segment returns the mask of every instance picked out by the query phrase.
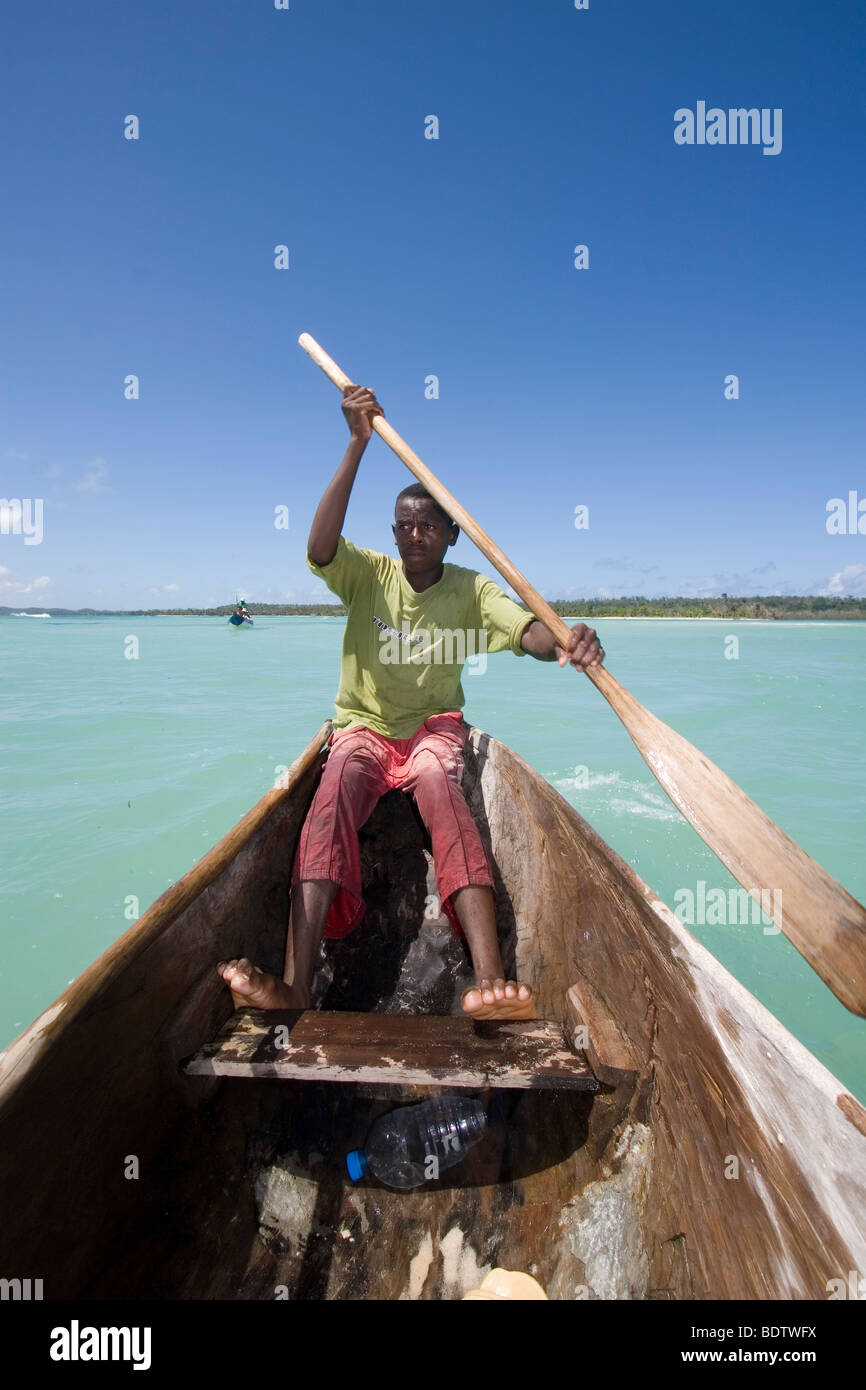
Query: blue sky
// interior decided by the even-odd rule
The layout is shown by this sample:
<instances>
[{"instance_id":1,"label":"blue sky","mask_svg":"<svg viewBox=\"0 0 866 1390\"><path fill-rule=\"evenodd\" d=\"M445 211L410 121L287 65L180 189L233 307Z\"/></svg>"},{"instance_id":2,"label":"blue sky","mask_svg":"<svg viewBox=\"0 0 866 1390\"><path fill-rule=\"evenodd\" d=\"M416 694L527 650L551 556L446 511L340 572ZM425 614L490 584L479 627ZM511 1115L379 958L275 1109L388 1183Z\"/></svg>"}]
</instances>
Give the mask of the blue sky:
<instances>
[{"instance_id":1,"label":"blue sky","mask_svg":"<svg viewBox=\"0 0 866 1390\"><path fill-rule=\"evenodd\" d=\"M233 599L309 601L325 593L303 563L308 524L348 440L337 393L296 344L310 331L352 377L374 387L396 428L546 596L820 592L866 594L866 536L826 533L828 499L866 493L864 458L864 9L839 0L735 0L723 6L595 0L581 12L569 1L292 0L287 12L264 0L151 0L147 3L6 0L2 21L4 76L0 495L44 499L43 542L0 534L0 605L120 607L208 605ZM698 105L783 110L781 153L765 156L760 145L676 145L674 111ZM412 477L377 438L363 461L345 530L356 543L389 551L393 497ZM452 559L490 572L489 563L463 538ZM123 398L127 374L140 377L140 399ZM589 246L589 269L573 268L575 245ZM274 529L274 507L289 507L289 531ZM274 269L276 245L289 245L289 270ZM124 139L124 118L139 116L140 139ZM739 400L724 399L727 374L739 376ZM574 529L575 506L589 507L589 529ZM426 116L439 117L439 140L424 139ZM439 377L439 399L424 398L428 375Z\"/></svg>"}]
</instances>

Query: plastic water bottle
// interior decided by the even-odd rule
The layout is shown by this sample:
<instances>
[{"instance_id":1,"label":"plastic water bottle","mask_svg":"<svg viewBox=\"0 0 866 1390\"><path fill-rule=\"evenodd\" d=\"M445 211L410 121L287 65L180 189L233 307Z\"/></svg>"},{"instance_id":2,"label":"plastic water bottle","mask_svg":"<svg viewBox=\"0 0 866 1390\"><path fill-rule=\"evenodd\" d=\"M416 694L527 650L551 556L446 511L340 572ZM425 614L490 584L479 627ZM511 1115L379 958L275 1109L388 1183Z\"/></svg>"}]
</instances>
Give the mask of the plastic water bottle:
<instances>
[{"instance_id":1,"label":"plastic water bottle","mask_svg":"<svg viewBox=\"0 0 866 1390\"><path fill-rule=\"evenodd\" d=\"M401 1190L410 1190L437 1179L442 1171L459 1163L470 1148L481 1140L487 1127L485 1108L478 1100L460 1096L447 1096L401 1108L379 1117L371 1127L364 1148L349 1152L346 1161L349 1175L355 1182L370 1172L387 1186Z\"/></svg>"}]
</instances>

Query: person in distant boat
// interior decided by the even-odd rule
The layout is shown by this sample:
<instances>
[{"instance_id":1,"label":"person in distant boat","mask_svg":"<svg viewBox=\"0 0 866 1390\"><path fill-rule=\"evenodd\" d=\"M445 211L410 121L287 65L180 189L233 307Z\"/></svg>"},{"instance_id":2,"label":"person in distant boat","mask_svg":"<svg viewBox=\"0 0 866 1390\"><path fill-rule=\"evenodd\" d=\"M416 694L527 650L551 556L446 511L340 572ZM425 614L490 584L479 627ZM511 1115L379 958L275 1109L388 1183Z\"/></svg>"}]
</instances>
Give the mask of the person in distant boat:
<instances>
[{"instance_id":1,"label":"person in distant boat","mask_svg":"<svg viewBox=\"0 0 866 1390\"><path fill-rule=\"evenodd\" d=\"M358 833L384 792L398 787L412 795L430 835L439 895L450 922L468 944L476 983L462 995L462 1010L476 1019L535 1017L533 991L525 982L506 980L496 931L492 869L461 788L464 741L462 668L467 656L504 650L582 669L601 664L604 654L594 630L576 623L566 649L560 649L548 629L508 597L490 578L443 561L460 529L419 483L408 486L397 497L393 529L399 560L352 545L341 533L359 463L372 433L372 417L384 414L371 389L345 387L342 409L352 435L344 459L320 501L308 538L307 565L341 598L348 610L329 756L302 832L292 878L291 938L283 981L260 970L245 958L220 962L217 968L239 1006L309 1009L314 968L321 940L349 935L364 914Z\"/></svg>"}]
</instances>

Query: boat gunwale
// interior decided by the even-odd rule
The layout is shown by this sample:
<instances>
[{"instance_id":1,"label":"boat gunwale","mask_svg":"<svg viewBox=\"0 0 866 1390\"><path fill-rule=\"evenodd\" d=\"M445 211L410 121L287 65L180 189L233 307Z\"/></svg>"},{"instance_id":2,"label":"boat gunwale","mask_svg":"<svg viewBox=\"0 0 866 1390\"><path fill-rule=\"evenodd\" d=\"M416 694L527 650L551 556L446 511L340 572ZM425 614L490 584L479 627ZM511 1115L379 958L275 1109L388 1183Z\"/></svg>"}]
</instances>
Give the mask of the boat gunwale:
<instances>
[{"instance_id":1,"label":"boat gunwale","mask_svg":"<svg viewBox=\"0 0 866 1390\"><path fill-rule=\"evenodd\" d=\"M148 949L208 887L218 879L273 814L292 796L299 783L321 756L333 726L329 718L289 767L280 786L269 789L204 855L150 905L146 912L96 958L37 1017L0 1052L0 1107L18 1083L26 1081L30 1069L49 1044L55 1044L86 1008L128 968L132 961Z\"/></svg>"},{"instance_id":2,"label":"boat gunwale","mask_svg":"<svg viewBox=\"0 0 866 1390\"><path fill-rule=\"evenodd\" d=\"M549 782L508 745L502 744L525 772L543 782L562 805L569 817L578 822L581 834L594 857L602 856L625 879L649 912L690 954L689 967L697 966L708 975L712 984L731 992L747 1013L751 1013L762 1035L773 1034L772 1041L786 1054L791 1065L801 1070L809 1069L811 1082L837 1105L840 1092L847 1093L855 1104L864 1109L844 1084L787 1028L785 1024L744 985L680 920L668 905L663 902L637 872ZM670 940L657 933L656 941L662 951L672 955ZM564 993L573 981L563 985Z\"/></svg>"}]
</instances>

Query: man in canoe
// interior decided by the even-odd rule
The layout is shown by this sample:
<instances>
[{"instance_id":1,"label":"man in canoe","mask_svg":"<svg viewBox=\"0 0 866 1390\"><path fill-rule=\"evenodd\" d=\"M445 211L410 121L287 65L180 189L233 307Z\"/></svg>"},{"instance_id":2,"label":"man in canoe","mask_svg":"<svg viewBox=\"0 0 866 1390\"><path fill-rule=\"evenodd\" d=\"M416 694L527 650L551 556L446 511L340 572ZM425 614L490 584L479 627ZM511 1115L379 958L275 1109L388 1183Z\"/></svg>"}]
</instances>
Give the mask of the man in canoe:
<instances>
[{"instance_id":1,"label":"man in canoe","mask_svg":"<svg viewBox=\"0 0 866 1390\"><path fill-rule=\"evenodd\" d=\"M345 389L342 409L352 435L344 459L321 500L308 539L307 564L346 604L348 613L329 756L303 829L293 873L289 979L278 980L244 959L220 962L218 968L238 1007L310 1008L314 968L322 937L344 937L356 927L363 913L358 832L385 791L398 787L413 795L430 836L440 898L450 922L469 944L476 983L463 994L462 1009L474 1018L534 1018L533 992L527 983L505 979L495 924L493 878L481 839L461 789L465 735L460 678L466 656L506 650L583 669L601 663L604 655L594 630L576 623L565 651L559 648L549 630L515 603L490 578L443 561L460 529L420 484L409 485L397 498L393 529L400 560L353 546L341 533L359 463L372 433L372 417L383 413L372 390L354 385Z\"/></svg>"}]
</instances>

